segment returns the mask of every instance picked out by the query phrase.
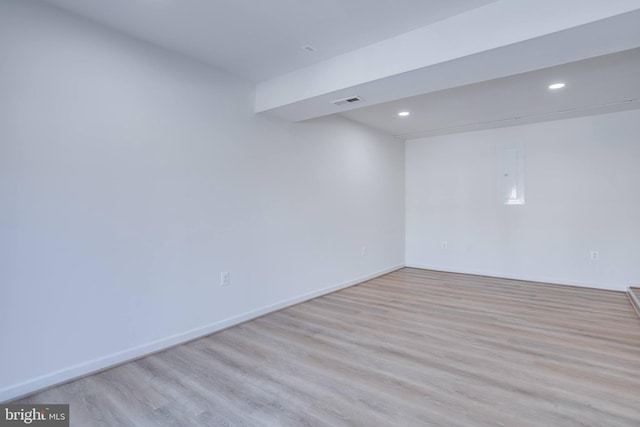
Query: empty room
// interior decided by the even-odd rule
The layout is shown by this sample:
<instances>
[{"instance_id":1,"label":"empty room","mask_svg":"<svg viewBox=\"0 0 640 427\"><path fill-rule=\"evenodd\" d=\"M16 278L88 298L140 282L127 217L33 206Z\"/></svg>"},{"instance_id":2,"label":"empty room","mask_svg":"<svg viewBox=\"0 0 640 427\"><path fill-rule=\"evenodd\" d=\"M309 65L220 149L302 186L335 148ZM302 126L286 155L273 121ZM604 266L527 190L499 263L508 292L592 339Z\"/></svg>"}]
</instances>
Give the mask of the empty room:
<instances>
[{"instance_id":1,"label":"empty room","mask_svg":"<svg viewBox=\"0 0 640 427\"><path fill-rule=\"evenodd\" d=\"M640 426L640 4L639 0L0 0L0 426L587 426Z\"/></svg>"}]
</instances>

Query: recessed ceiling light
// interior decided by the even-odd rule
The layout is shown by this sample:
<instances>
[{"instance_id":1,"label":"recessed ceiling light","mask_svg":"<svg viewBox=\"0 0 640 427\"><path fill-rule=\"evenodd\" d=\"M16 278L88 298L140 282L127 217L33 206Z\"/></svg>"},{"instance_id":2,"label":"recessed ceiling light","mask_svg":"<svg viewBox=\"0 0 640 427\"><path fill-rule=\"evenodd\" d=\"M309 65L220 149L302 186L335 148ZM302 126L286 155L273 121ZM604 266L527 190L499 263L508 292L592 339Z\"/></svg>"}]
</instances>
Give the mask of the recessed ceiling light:
<instances>
[{"instance_id":1,"label":"recessed ceiling light","mask_svg":"<svg viewBox=\"0 0 640 427\"><path fill-rule=\"evenodd\" d=\"M407 111L403 111L398 113L398 116L403 117L409 116L410 114L411 113Z\"/></svg>"},{"instance_id":2,"label":"recessed ceiling light","mask_svg":"<svg viewBox=\"0 0 640 427\"><path fill-rule=\"evenodd\" d=\"M556 90L556 89L560 89L564 87L565 87L565 83L554 83L556 84L551 84L549 87L549 89Z\"/></svg>"}]
</instances>

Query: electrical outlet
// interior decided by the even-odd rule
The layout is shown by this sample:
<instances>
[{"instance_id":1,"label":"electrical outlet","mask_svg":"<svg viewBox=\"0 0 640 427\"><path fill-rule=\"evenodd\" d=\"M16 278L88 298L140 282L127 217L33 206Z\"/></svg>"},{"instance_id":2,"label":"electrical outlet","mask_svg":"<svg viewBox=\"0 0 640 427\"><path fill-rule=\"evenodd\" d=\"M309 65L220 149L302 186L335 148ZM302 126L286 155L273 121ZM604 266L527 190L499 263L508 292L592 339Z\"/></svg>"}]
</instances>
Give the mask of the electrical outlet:
<instances>
[{"instance_id":1,"label":"electrical outlet","mask_svg":"<svg viewBox=\"0 0 640 427\"><path fill-rule=\"evenodd\" d=\"M596 261L599 260L599 251L593 250L590 253L590 258L592 261Z\"/></svg>"},{"instance_id":2,"label":"electrical outlet","mask_svg":"<svg viewBox=\"0 0 640 427\"><path fill-rule=\"evenodd\" d=\"M365 246L363 246L361 252L362 256L366 256L367 254L367 247Z\"/></svg>"},{"instance_id":3,"label":"electrical outlet","mask_svg":"<svg viewBox=\"0 0 640 427\"><path fill-rule=\"evenodd\" d=\"M446 241L442 241L441 244L442 249L448 249L448 242Z\"/></svg>"},{"instance_id":4,"label":"electrical outlet","mask_svg":"<svg viewBox=\"0 0 640 427\"><path fill-rule=\"evenodd\" d=\"M230 283L230 276L229 272L221 272L220 277L220 282L221 286L228 286Z\"/></svg>"}]
</instances>

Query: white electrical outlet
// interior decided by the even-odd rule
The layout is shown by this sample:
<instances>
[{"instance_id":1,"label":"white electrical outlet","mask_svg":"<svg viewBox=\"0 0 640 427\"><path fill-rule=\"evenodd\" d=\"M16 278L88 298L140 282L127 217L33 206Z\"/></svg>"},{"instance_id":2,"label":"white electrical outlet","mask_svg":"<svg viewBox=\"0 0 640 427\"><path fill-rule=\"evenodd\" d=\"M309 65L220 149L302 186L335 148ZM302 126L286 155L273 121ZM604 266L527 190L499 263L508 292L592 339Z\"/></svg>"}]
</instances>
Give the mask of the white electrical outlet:
<instances>
[{"instance_id":1,"label":"white electrical outlet","mask_svg":"<svg viewBox=\"0 0 640 427\"><path fill-rule=\"evenodd\" d=\"M220 277L220 282L221 286L228 286L230 283L230 276L229 272L221 272Z\"/></svg>"},{"instance_id":2,"label":"white electrical outlet","mask_svg":"<svg viewBox=\"0 0 640 427\"><path fill-rule=\"evenodd\" d=\"M367 254L367 247L365 246L363 246L361 252L362 256L366 256Z\"/></svg>"},{"instance_id":3,"label":"white electrical outlet","mask_svg":"<svg viewBox=\"0 0 640 427\"><path fill-rule=\"evenodd\" d=\"M446 241L442 241L441 244L442 249L447 249L448 247L448 242Z\"/></svg>"},{"instance_id":4,"label":"white electrical outlet","mask_svg":"<svg viewBox=\"0 0 640 427\"><path fill-rule=\"evenodd\" d=\"M599 260L599 251L593 250L590 253L590 258L592 261L596 261Z\"/></svg>"}]
</instances>

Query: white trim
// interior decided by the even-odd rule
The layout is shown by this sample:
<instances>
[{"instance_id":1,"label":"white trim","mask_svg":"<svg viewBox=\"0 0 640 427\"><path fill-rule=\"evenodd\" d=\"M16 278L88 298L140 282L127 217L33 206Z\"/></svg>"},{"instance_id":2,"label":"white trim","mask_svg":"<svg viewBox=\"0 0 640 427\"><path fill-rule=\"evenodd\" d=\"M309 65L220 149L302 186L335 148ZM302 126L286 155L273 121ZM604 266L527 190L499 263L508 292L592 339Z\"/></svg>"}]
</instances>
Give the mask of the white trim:
<instances>
[{"instance_id":1,"label":"white trim","mask_svg":"<svg viewBox=\"0 0 640 427\"><path fill-rule=\"evenodd\" d=\"M433 265L419 264L407 264L406 267L446 272L476 275L527 281L562 285L618 291L626 292L626 285L605 284L588 282L584 282L566 279L561 279L545 276L517 275L498 272L469 269L454 269L447 267Z\"/></svg>"},{"instance_id":2,"label":"white trim","mask_svg":"<svg viewBox=\"0 0 640 427\"><path fill-rule=\"evenodd\" d=\"M637 288L637 286L629 286L627 289L627 294L631 301L631 303L634 307L634 308L638 315L640 315L640 302L635 294L636 293L632 291L632 288Z\"/></svg>"},{"instance_id":3,"label":"white trim","mask_svg":"<svg viewBox=\"0 0 640 427\"><path fill-rule=\"evenodd\" d=\"M198 328L102 357L84 362L76 365L0 389L0 402L12 401L45 389L111 368L116 366L169 348L190 341L197 339L270 313L317 297L358 284L403 268L403 263L363 276L273 304L239 315L235 316Z\"/></svg>"}]
</instances>

